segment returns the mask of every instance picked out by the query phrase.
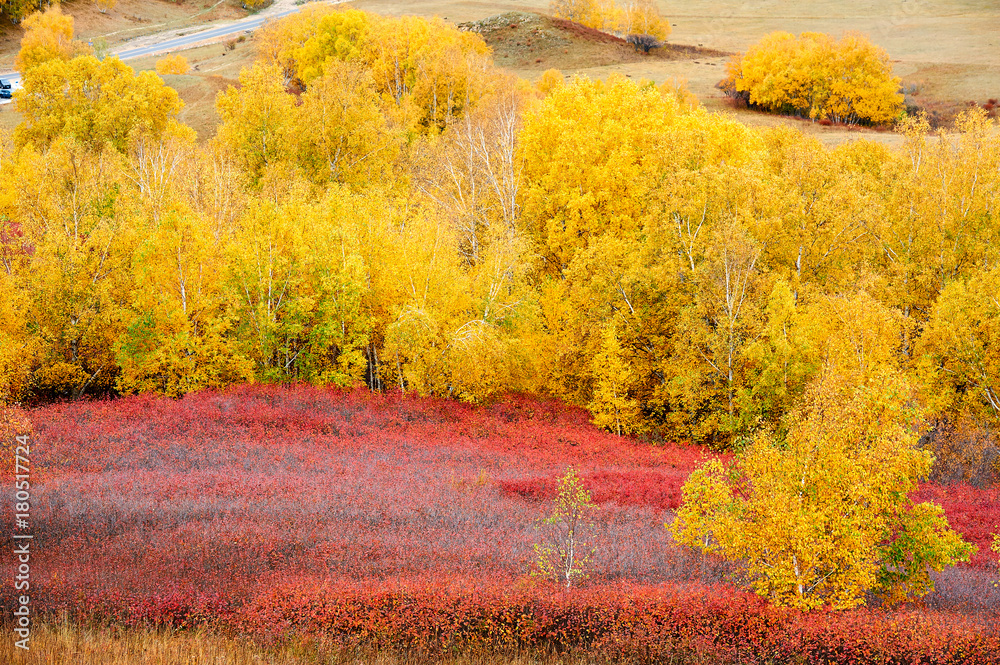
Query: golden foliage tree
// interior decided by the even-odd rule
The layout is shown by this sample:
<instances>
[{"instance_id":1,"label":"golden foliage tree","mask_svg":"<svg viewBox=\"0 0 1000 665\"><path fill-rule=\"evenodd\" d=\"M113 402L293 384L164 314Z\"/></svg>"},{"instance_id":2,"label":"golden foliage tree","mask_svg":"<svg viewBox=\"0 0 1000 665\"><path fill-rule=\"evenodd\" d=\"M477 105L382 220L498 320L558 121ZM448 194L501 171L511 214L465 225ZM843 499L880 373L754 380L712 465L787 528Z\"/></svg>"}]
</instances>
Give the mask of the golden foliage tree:
<instances>
[{"instance_id":1,"label":"golden foliage tree","mask_svg":"<svg viewBox=\"0 0 1000 665\"><path fill-rule=\"evenodd\" d=\"M160 76L169 75L182 75L188 73L190 66L186 58L179 54L161 57L156 63L156 71Z\"/></svg>"},{"instance_id":2,"label":"golden foliage tree","mask_svg":"<svg viewBox=\"0 0 1000 665\"><path fill-rule=\"evenodd\" d=\"M907 497L932 464L931 454L916 448L918 419L905 380L894 370L881 370L864 377L827 367L810 387L799 407L791 413L784 438L762 433L727 471L717 459L693 474L683 488L684 500L672 529L678 541L745 563L754 591L777 602L808 610L825 605L845 609L864 603L864 594L872 590L892 603L923 596L934 588L927 571L968 559L974 549L949 528L940 507L930 503L913 504Z\"/></svg>"},{"instance_id":3,"label":"golden foliage tree","mask_svg":"<svg viewBox=\"0 0 1000 665\"><path fill-rule=\"evenodd\" d=\"M226 337L232 321L225 305L219 285L223 265L219 243L214 240L203 219L183 209L174 209L163 215L147 233L134 258L135 284L127 326L115 351L122 370L116 385L124 393L153 392L175 396L206 388L217 388L250 380L254 377L249 362L235 352L235 341Z\"/></svg>"},{"instance_id":4,"label":"golden foliage tree","mask_svg":"<svg viewBox=\"0 0 1000 665\"><path fill-rule=\"evenodd\" d=\"M33 336L34 353L28 355L35 393L46 397L79 396L85 392L107 390L113 385L117 367L113 352L115 340L120 332L122 299L129 291L128 259L134 240L134 206L122 192L120 154L107 150L96 154L71 140L59 139L51 148L41 153L28 149L21 150L11 167L19 173L10 218L19 224L32 250L30 260L14 273L18 288L23 295L23 314Z\"/></svg>"},{"instance_id":5,"label":"golden foliage tree","mask_svg":"<svg viewBox=\"0 0 1000 665\"><path fill-rule=\"evenodd\" d=\"M655 0L623 0L619 2L612 0L551 0L549 10L555 17L566 19L602 31L622 35L645 35L661 41L666 39L671 31L670 23L661 16Z\"/></svg>"},{"instance_id":6,"label":"golden foliage tree","mask_svg":"<svg viewBox=\"0 0 1000 665\"><path fill-rule=\"evenodd\" d=\"M749 103L773 111L795 113L815 119L828 119L849 124L864 122L874 124L890 124L898 119L903 109L903 96L899 91L899 79L894 77L888 55L862 35L850 34L837 41L822 33L803 33L797 38L786 32L776 32L767 36L741 56L736 56L727 64L727 77L721 86L730 94L746 99Z\"/></svg>"},{"instance_id":7,"label":"golden foliage tree","mask_svg":"<svg viewBox=\"0 0 1000 665\"><path fill-rule=\"evenodd\" d=\"M928 378L927 393L939 412L956 412L966 408L994 423L1000 423L1000 269L977 270L968 280L960 279L951 282L942 291L934 306L925 331L919 342Z\"/></svg>"},{"instance_id":8,"label":"golden foliage tree","mask_svg":"<svg viewBox=\"0 0 1000 665\"><path fill-rule=\"evenodd\" d=\"M291 153L295 144L292 125L294 116L294 99L285 90L278 66L256 63L251 67L240 71L240 88L231 86L218 96L216 108L221 120L216 139L221 146L232 154L243 169L256 183L263 176L266 169L287 159Z\"/></svg>"},{"instance_id":9,"label":"golden foliage tree","mask_svg":"<svg viewBox=\"0 0 1000 665\"><path fill-rule=\"evenodd\" d=\"M661 16L656 0L625 0L622 4L623 15L620 33L628 35L648 35L660 41L666 40L672 29L668 20Z\"/></svg>"},{"instance_id":10,"label":"golden foliage tree","mask_svg":"<svg viewBox=\"0 0 1000 665\"><path fill-rule=\"evenodd\" d=\"M37 65L54 59L69 60L78 55L89 53L89 48L84 44L73 39L73 17L62 13L59 3L51 4L44 12L35 12L22 21L25 34L21 41L21 47L15 59L15 68L24 75Z\"/></svg>"},{"instance_id":11,"label":"golden foliage tree","mask_svg":"<svg viewBox=\"0 0 1000 665\"><path fill-rule=\"evenodd\" d=\"M340 182L358 187L375 182L386 182L392 180L392 171L400 155L402 143L402 135L390 125L370 74L349 62L334 60L326 65L324 74L314 80L302 98L302 104L296 114L298 130L295 137L298 148L298 161L316 183Z\"/></svg>"},{"instance_id":12,"label":"golden foliage tree","mask_svg":"<svg viewBox=\"0 0 1000 665\"><path fill-rule=\"evenodd\" d=\"M15 140L20 146L29 143L42 148L60 137L68 137L98 151L105 143L121 152L126 151L132 142L141 135L160 136L174 120L183 106L176 91L166 86L158 76L150 72L136 73L117 58L107 58L100 61L92 56L78 56L71 60L51 59L34 66L23 76L23 93L17 97L17 107L25 119L15 132Z\"/></svg>"},{"instance_id":13,"label":"golden foliage tree","mask_svg":"<svg viewBox=\"0 0 1000 665\"><path fill-rule=\"evenodd\" d=\"M490 89L492 65L488 57L489 49L478 34L459 30L438 19L430 20L414 17L379 17L351 9L344 10L325 8L285 19L264 30L259 38L264 60L280 65L286 74L308 87L314 79L322 76L328 63L333 60L351 62L370 73L378 92L388 102L392 102L396 121L409 129L420 132L439 132L453 119L459 117Z\"/></svg>"},{"instance_id":14,"label":"golden foliage tree","mask_svg":"<svg viewBox=\"0 0 1000 665\"><path fill-rule=\"evenodd\" d=\"M612 323L606 326L603 338L603 346L593 359L595 382L593 401L589 407L593 417L594 424L612 431L619 435L635 433L641 426L641 415L637 401L629 397L629 385L633 380L631 367L622 359L622 350L614 324Z\"/></svg>"}]
</instances>

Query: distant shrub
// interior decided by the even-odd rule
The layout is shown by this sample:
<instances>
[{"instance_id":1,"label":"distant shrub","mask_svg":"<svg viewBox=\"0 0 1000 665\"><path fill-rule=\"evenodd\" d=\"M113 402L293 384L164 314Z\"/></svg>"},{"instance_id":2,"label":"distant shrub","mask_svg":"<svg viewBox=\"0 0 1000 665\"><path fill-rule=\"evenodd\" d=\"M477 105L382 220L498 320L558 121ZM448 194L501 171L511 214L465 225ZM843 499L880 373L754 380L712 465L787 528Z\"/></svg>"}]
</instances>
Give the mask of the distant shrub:
<instances>
[{"instance_id":1,"label":"distant shrub","mask_svg":"<svg viewBox=\"0 0 1000 665\"><path fill-rule=\"evenodd\" d=\"M631 34L626 37L626 41L634 47L636 51L641 50L645 53L649 53L651 49L659 47L662 44L654 37L647 34Z\"/></svg>"},{"instance_id":2,"label":"distant shrub","mask_svg":"<svg viewBox=\"0 0 1000 665\"><path fill-rule=\"evenodd\" d=\"M187 60L184 56L177 54L178 55L166 56L158 60L156 64L156 72L160 75L182 75L188 73L190 66Z\"/></svg>"},{"instance_id":3,"label":"distant shrub","mask_svg":"<svg viewBox=\"0 0 1000 665\"><path fill-rule=\"evenodd\" d=\"M564 86L564 80L562 72L560 70L552 68L545 71L535 83L536 89L546 96L552 92L561 88Z\"/></svg>"},{"instance_id":4,"label":"distant shrub","mask_svg":"<svg viewBox=\"0 0 1000 665\"><path fill-rule=\"evenodd\" d=\"M825 119L851 125L860 123L889 124L902 114L904 97L900 92L900 79L892 76L891 64L886 53L862 35L850 34L838 41L823 33L803 33L797 38L786 32L776 32L767 36L744 54L735 56L727 65L728 76L719 85L729 96L770 111L797 114L814 119Z\"/></svg>"},{"instance_id":5,"label":"distant shrub","mask_svg":"<svg viewBox=\"0 0 1000 665\"><path fill-rule=\"evenodd\" d=\"M671 31L670 22L662 17L654 0L565 0L551 0L550 10L554 16L576 22L587 27L614 34L641 37L649 44L645 51L658 45L667 38Z\"/></svg>"}]
</instances>

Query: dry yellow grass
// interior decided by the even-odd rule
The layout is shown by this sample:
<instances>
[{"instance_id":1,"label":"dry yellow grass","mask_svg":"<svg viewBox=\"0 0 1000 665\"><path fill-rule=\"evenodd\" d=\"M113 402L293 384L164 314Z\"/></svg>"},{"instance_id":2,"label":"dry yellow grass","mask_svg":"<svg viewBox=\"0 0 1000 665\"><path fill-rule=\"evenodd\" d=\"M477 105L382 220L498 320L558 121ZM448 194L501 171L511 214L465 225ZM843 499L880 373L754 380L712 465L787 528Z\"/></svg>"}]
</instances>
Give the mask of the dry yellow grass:
<instances>
[{"instance_id":1,"label":"dry yellow grass","mask_svg":"<svg viewBox=\"0 0 1000 665\"><path fill-rule=\"evenodd\" d=\"M29 651L16 648L10 636L14 633L8 625L0 630L7 637L0 642L0 662L12 665L323 665L427 665L434 662L443 665L581 665L590 661L582 657L553 656L548 657L487 654L469 655L460 654L443 658L432 658L420 655L370 651L356 652L322 650L313 645L302 645L268 649L244 639L217 635L203 631L130 630L84 627L62 621L36 624L32 627Z\"/></svg>"}]
</instances>

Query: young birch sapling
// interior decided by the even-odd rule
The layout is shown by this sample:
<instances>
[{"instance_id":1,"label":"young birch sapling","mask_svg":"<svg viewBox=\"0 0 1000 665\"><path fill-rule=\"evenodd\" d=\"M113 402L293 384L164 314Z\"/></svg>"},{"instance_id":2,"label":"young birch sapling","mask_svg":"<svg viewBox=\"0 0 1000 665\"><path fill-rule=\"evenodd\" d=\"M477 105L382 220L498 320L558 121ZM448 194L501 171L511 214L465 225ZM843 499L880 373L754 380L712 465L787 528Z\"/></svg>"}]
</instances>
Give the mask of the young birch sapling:
<instances>
[{"instance_id":1,"label":"young birch sapling","mask_svg":"<svg viewBox=\"0 0 1000 665\"><path fill-rule=\"evenodd\" d=\"M571 467L558 483L557 494L551 515L539 521L538 527L545 529L547 543L534 545L536 560L532 575L553 580L570 588L574 583L587 577L588 565L596 549L582 539L588 527L592 525L591 515L599 508L592 501L591 495Z\"/></svg>"}]
</instances>

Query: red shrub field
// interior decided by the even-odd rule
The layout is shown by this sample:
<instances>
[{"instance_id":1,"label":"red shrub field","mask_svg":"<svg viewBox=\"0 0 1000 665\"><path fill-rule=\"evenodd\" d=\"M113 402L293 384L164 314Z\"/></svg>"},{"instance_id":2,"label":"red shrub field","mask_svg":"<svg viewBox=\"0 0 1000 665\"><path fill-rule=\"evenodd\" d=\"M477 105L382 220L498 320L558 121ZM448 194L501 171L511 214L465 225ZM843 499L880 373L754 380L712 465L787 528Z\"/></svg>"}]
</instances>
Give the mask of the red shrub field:
<instances>
[{"instance_id":1,"label":"red shrub field","mask_svg":"<svg viewBox=\"0 0 1000 665\"><path fill-rule=\"evenodd\" d=\"M430 651L453 648L585 650L601 657L657 662L672 658L729 663L981 663L1000 662L1000 638L993 629L1000 614L996 555L987 548L1000 516L1000 491L924 485L920 498L941 502L953 526L981 548L971 563L943 573L924 606L806 614L772 606L735 586L738 571L679 548L663 526L672 519L685 478L709 453L692 445L652 444L616 437L591 426L586 412L554 402L515 396L484 408L401 395L256 385L171 399L148 396L52 405L32 410L32 527L37 561L31 572L34 608L128 625L144 622L187 626L200 624L253 636L259 640L318 639ZM568 592L528 574L540 534L536 524L549 511L557 479L572 465L600 507L587 540L596 548L591 577ZM1 517L10 524L13 506L4 501ZM2 546L8 561L13 542L7 531ZM13 566L3 565L10 584Z\"/></svg>"}]
</instances>

